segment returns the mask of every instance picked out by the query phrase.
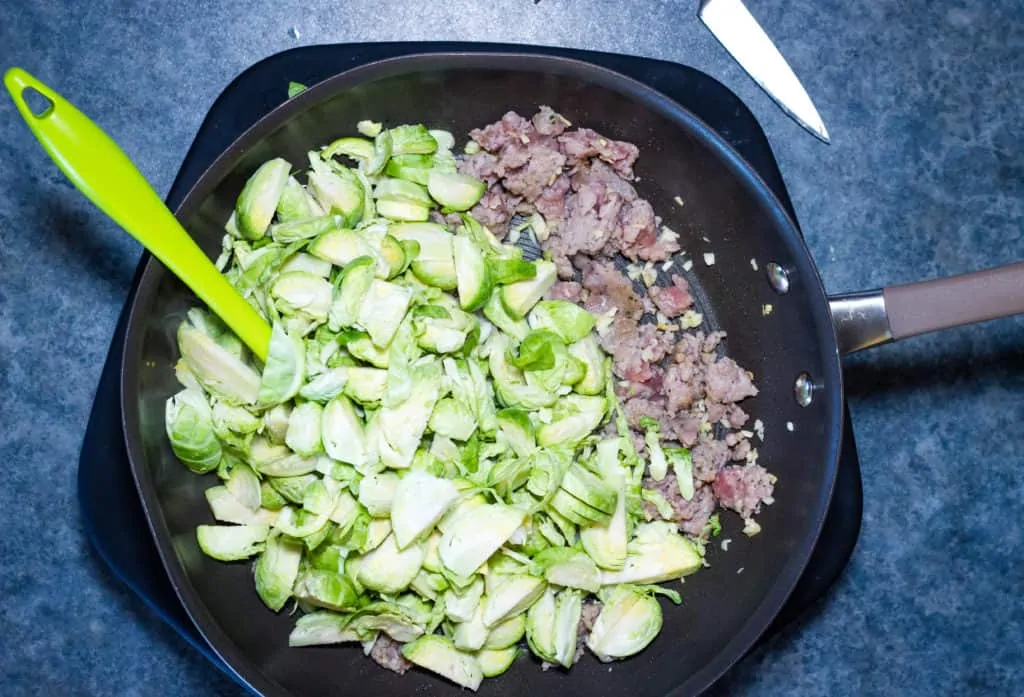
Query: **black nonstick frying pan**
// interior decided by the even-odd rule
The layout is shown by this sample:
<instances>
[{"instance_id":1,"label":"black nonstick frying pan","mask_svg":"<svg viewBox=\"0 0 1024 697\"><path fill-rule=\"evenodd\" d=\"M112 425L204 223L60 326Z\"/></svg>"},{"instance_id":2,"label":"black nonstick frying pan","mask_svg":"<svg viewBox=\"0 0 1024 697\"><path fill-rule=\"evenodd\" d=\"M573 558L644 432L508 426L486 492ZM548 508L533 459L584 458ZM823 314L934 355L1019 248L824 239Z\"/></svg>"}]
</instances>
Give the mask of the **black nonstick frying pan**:
<instances>
[{"instance_id":1,"label":"black nonstick frying pan","mask_svg":"<svg viewBox=\"0 0 1024 697\"><path fill-rule=\"evenodd\" d=\"M407 56L364 66L323 81L269 113L226 150L200 179L175 213L211 257L218 253L223 226L247 177L265 160L278 155L302 164L308 151L350 131L364 117L389 123L423 122L461 136L513 109L527 114L546 103L575 123L640 146L637 186L697 261L689 277L710 326L727 331L727 353L754 373L761 393L743 407L767 426L760 460L779 476L774 503L759 518L764 533L746 539L733 516L726 516L723 536L734 540L728 552L710 548L711 567L685 580L682 606L666 605L664 630L640 656L608 666L586 657L569 673L542 670L525 657L508 673L481 686L483 695L564 693L597 696L697 695L740 659L772 621L796 583L814 547L831 495L842 437L842 353L945 327L1024 311L1024 264L952 279L829 299L796 227L759 177L720 137L676 103L640 83L597 66L558 57L475 53ZM178 356L174 332L184 310L197 301L159 262L149 261L132 306L124 350L122 388L125 439L133 473L163 562L184 606L213 649L254 691L266 695L395 695L456 692L457 688L418 670L399 678L367 660L357 646L288 649L287 638L295 618L269 612L255 595L249 563L226 564L204 557L195 542L195 526L212 521L202 492L212 481L193 475L176 460L164 436L163 402L178 389L172 368ZM701 252L714 252L714 266L701 263Z\"/></svg>"}]
</instances>

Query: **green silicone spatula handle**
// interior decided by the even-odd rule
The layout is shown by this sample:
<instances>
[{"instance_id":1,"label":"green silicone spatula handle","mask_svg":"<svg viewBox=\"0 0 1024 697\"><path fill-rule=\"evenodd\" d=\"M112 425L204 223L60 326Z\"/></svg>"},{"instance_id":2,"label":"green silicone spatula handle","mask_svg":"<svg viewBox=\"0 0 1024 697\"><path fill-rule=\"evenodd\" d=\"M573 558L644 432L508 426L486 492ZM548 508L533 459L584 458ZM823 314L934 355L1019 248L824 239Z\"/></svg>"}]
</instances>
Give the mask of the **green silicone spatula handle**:
<instances>
[{"instance_id":1,"label":"green silicone spatula handle","mask_svg":"<svg viewBox=\"0 0 1024 697\"><path fill-rule=\"evenodd\" d=\"M98 126L52 89L20 68L11 68L4 74L4 83L25 121L52 159L83 194L144 246L216 313L260 359L265 361L271 333L269 325L228 282L185 230L128 157ZM25 99L25 93L30 87L48 99L51 105L40 114L34 113Z\"/></svg>"}]
</instances>

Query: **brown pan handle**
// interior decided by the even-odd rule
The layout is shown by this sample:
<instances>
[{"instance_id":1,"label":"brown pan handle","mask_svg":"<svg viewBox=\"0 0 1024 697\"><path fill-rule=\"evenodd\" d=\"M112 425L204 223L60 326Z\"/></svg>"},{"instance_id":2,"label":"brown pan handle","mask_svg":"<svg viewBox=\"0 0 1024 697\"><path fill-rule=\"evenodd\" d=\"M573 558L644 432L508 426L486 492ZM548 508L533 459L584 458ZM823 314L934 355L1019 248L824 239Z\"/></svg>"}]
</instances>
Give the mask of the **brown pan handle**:
<instances>
[{"instance_id":1,"label":"brown pan handle","mask_svg":"<svg viewBox=\"0 0 1024 697\"><path fill-rule=\"evenodd\" d=\"M881 344L943 329L1024 313L1024 262L1011 265L940 279L889 287L879 290L839 295L829 299L841 354L847 354Z\"/></svg>"}]
</instances>

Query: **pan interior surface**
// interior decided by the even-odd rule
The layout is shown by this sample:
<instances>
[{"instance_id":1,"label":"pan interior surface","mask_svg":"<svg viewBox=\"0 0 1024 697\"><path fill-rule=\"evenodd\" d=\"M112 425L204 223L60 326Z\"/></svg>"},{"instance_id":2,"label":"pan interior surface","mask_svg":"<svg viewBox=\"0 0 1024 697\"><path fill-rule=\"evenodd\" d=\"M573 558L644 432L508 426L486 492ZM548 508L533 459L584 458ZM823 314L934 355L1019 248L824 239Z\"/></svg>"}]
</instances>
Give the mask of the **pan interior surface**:
<instances>
[{"instance_id":1,"label":"pan interior surface","mask_svg":"<svg viewBox=\"0 0 1024 697\"><path fill-rule=\"evenodd\" d=\"M717 136L675 103L632 80L584 63L542 56L479 54L434 54L389 60L354 70L316 85L263 118L213 164L182 203L177 216L211 257L218 254L224 225L248 176L267 158L283 157L302 168L308 150L354 132L357 120L374 119L389 125L420 122L454 132L460 148L469 130L495 121L510 109L528 116L545 103L574 123L640 146L636 187L679 238L694 266L688 274L711 328L725 330L727 354L754 374L760 394L741 405L765 426L764 443L754 439L762 464L778 476L774 503L758 517L764 532L749 539L736 515L723 512L723 533L708 545L709 567L673 587L684 595L681 607L665 603L664 629L652 645L635 658L605 666L588 654L572 671L541 671L537 660L522 657L504 677L483 682L481 694L502 695L568 690L576 694L636 696L698 693L741 657L775 616L807 563L828 505L837 464L842 404L838 358L826 300L814 266L794 227L762 182ZM196 544L195 526L214 522L202 493L217 477L194 475L176 460L164 434L164 401L181 388L174 378L177 324L196 300L165 268L151 260L133 303L124 355L122 390L126 440L132 468L161 556L186 609L214 649L253 689L268 695L412 694L422 690L455 692L459 689L418 670L399 677L365 658L359 645L289 649L286 642L296 616L268 611L254 592L251 563L220 563L203 555ZM809 372L817 386L814 403L804 409L792 398L795 378ZM789 270L790 292L779 296L767 282L765 267L771 261ZM714 254L714 265L705 264L704 252ZM726 553L718 543L732 540Z\"/></svg>"}]
</instances>

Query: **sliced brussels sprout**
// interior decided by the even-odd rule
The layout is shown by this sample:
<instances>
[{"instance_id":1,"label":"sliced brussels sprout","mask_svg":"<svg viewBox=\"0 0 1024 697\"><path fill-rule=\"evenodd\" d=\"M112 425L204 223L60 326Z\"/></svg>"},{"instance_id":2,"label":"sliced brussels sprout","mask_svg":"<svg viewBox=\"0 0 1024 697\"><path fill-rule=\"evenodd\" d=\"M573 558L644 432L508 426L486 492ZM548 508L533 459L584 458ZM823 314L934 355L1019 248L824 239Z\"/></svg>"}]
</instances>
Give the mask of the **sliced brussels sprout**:
<instances>
[{"instance_id":1,"label":"sliced brussels sprout","mask_svg":"<svg viewBox=\"0 0 1024 697\"><path fill-rule=\"evenodd\" d=\"M597 466L603 480L619 491L615 510L607 525L590 525L580 529L580 541L584 550L600 568L610 570L620 570L624 567L627 553L627 532L625 484L626 473L619 461L620 438L610 438L597 443Z\"/></svg>"},{"instance_id":2,"label":"sliced brussels sprout","mask_svg":"<svg viewBox=\"0 0 1024 697\"><path fill-rule=\"evenodd\" d=\"M611 520L611 514L593 507L563 489L558 489L551 497L547 511L556 522L560 522L559 516L572 524L583 526L588 526L594 524L605 525ZM571 538L573 535L565 535Z\"/></svg>"},{"instance_id":3,"label":"sliced brussels sprout","mask_svg":"<svg viewBox=\"0 0 1024 697\"><path fill-rule=\"evenodd\" d=\"M291 404L279 404L265 411L262 418L263 424L263 434L271 442L280 444L284 442L290 417L291 408Z\"/></svg>"},{"instance_id":4,"label":"sliced brussels sprout","mask_svg":"<svg viewBox=\"0 0 1024 697\"><path fill-rule=\"evenodd\" d=\"M684 500L689 501L693 498L695 491L692 464L692 456L690 450L685 448L664 448L664 453L672 467L677 479L680 494Z\"/></svg>"},{"instance_id":5,"label":"sliced brussels sprout","mask_svg":"<svg viewBox=\"0 0 1024 697\"><path fill-rule=\"evenodd\" d=\"M569 467L561 484L562 489L592 507L610 516L614 511L618 496L618 492L601 478L585 468L579 462L575 462Z\"/></svg>"},{"instance_id":6,"label":"sliced brussels sprout","mask_svg":"<svg viewBox=\"0 0 1024 697\"><path fill-rule=\"evenodd\" d=\"M358 468L367 465L367 447L363 424L351 401L342 394L331 399L323 411L321 422L322 426L322 444L328 456L335 460L353 465Z\"/></svg>"},{"instance_id":7,"label":"sliced brussels sprout","mask_svg":"<svg viewBox=\"0 0 1024 697\"><path fill-rule=\"evenodd\" d=\"M283 244L289 244L318 237L327 233L344 228L345 222L344 217L336 214L326 215L321 213L311 217L302 217L290 219L286 222L275 223L270 226L268 232L275 242Z\"/></svg>"},{"instance_id":8,"label":"sliced brussels sprout","mask_svg":"<svg viewBox=\"0 0 1024 697\"><path fill-rule=\"evenodd\" d=\"M305 509L287 505L279 511L272 528L292 538L303 538L317 533L325 527L329 521L327 515L319 515Z\"/></svg>"},{"instance_id":9,"label":"sliced brussels sprout","mask_svg":"<svg viewBox=\"0 0 1024 697\"><path fill-rule=\"evenodd\" d=\"M551 446L561 444L576 444L593 432L605 417L606 401L603 397L569 394L558 400L554 408L551 422L540 426L537 430L537 441L540 446Z\"/></svg>"},{"instance_id":10,"label":"sliced brussels sprout","mask_svg":"<svg viewBox=\"0 0 1024 697\"><path fill-rule=\"evenodd\" d=\"M301 339L288 334L282 325L275 322L273 326L268 351L267 360L263 370L257 400L258 404L264 407L273 406L290 400L298 391L305 379L305 346Z\"/></svg>"},{"instance_id":11,"label":"sliced brussels sprout","mask_svg":"<svg viewBox=\"0 0 1024 697\"><path fill-rule=\"evenodd\" d=\"M245 239L256 240L264 237L287 185L291 166L287 161L281 158L275 158L262 164L248 180L239 196L234 211L238 231Z\"/></svg>"},{"instance_id":12,"label":"sliced brussels sprout","mask_svg":"<svg viewBox=\"0 0 1024 697\"><path fill-rule=\"evenodd\" d=\"M558 399L558 394L527 383L522 371L508 364L506 356L509 340L502 334L493 334L489 341L490 345L489 356L489 367L497 395L502 404L509 407L517 407L532 411L553 405Z\"/></svg>"},{"instance_id":13,"label":"sliced brussels sprout","mask_svg":"<svg viewBox=\"0 0 1024 697\"><path fill-rule=\"evenodd\" d=\"M214 470L221 462L223 451L215 432L213 414L205 395L195 389L185 389L167 400L165 410L165 428L173 450L178 459L192 471L201 474Z\"/></svg>"},{"instance_id":14,"label":"sliced brussels sprout","mask_svg":"<svg viewBox=\"0 0 1024 697\"><path fill-rule=\"evenodd\" d=\"M553 585L583 590L595 593L602 587L601 574L594 561L584 552L566 547L550 547L537 554L533 559L534 572L542 576Z\"/></svg>"},{"instance_id":15,"label":"sliced brussels sprout","mask_svg":"<svg viewBox=\"0 0 1024 697\"><path fill-rule=\"evenodd\" d=\"M364 211L364 191L362 183L354 171L340 166L333 166L323 161L317 153L310 152L309 157L311 169L307 176L309 190L325 211L342 215L348 225L354 225L361 219Z\"/></svg>"},{"instance_id":16,"label":"sliced brussels sprout","mask_svg":"<svg viewBox=\"0 0 1024 697\"><path fill-rule=\"evenodd\" d=\"M207 556L222 561L233 561L245 559L264 551L264 543L269 534L269 525L199 525L196 532L198 545Z\"/></svg>"},{"instance_id":17,"label":"sliced brussels sprout","mask_svg":"<svg viewBox=\"0 0 1024 697\"><path fill-rule=\"evenodd\" d=\"M299 617L289 636L288 646L293 647L336 644L362 641L360 634L354 630L348 628L353 616L326 611L316 611Z\"/></svg>"},{"instance_id":18,"label":"sliced brussels sprout","mask_svg":"<svg viewBox=\"0 0 1024 697\"><path fill-rule=\"evenodd\" d=\"M449 480L433 476L423 471L413 470L403 476L396 486L390 514L392 526L398 547L402 549L426 536L458 497L458 492L454 484Z\"/></svg>"},{"instance_id":19,"label":"sliced brussels sprout","mask_svg":"<svg viewBox=\"0 0 1024 697\"><path fill-rule=\"evenodd\" d=\"M501 299L501 290L496 288L483 308L483 313L488 320L503 332L517 341L522 341L530 331L529 323L524 319L515 319L507 312Z\"/></svg>"},{"instance_id":20,"label":"sliced brussels sprout","mask_svg":"<svg viewBox=\"0 0 1024 697\"><path fill-rule=\"evenodd\" d=\"M373 157L374 147L373 142L365 138L353 137L343 137L332 142L322 150L322 158L328 159L343 155L359 161L368 161ZM379 130L375 133L362 133L371 139L379 134Z\"/></svg>"},{"instance_id":21,"label":"sliced brussels sprout","mask_svg":"<svg viewBox=\"0 0 1024 697\"><path fill-rule=\"evenodd\" d=\"M453 290L457 288L457 280L452 242L454 237L444 226L433 223L402 223L389 225L389 234L401 241L416 241L421 249L410 267L414 275L425 284L444 290Z\"/></svg>"},{"instance_id":22,"label":"sliced brussels sprout","mask_svg":"<svg viewBox=\"0 0 1024 697\"><path fill-rule=\"evenodd\" d=\"M548 292L557 279L557 271L554 263L544 260L535 261L536 273L534 278L505 285L500 288L501 301L508 315L514 319L523 319L540 299Z\"/></svg>"},{"instance_id":23,"label":"sliced brussels sprout","mask_svg":"<svg viewBox=\"0 0 1024 697\"><path fill-rule=\"evenodd\" d=\"M387 537L379 546L362 557L356 578L363 587L387 594L397 594L408 588L410 584L422 567L425 552L421 543L411 544L402 551L398 547L393 534Z\"/></svg>"},{"instance_id":24,"label":"sliced brussels sprout","mask_svg":"<svg viewBox=\"0 0 1024 697\"><path fill-rule=\"evenodd\" d=\"M456 624L453 633L453 642L456 648L465 651L473 652L482 648L489 633L488 629L483 622L482 607L479 606L470 621Z\"/></svg>"},{"instance_id":25,"label":"sliced brussels sprout","mask_svg":"<svg viewBox=\"0 0 1024 697\"><path fill-rule=\"evenodd\" d=\"M359 483L358 495L359 503L365 507L371 516L389 519L400 480L400 476L393 472L379 472L365 475Z\"/></svg>"},{"instance_id":26,"label":"sliced brussels sprout","mask_svg":"<svg viewBox=\"0 0 1024 697\"><path fill-rule=\"evenodd\" d=\"M518 643L525 636L526 622L526 616L523 612L509 618L493 626L490 631L483 645L484 649L496 650L505 649Z\"/></svg>"},{"instance_id":27,"label":"sliced brussels sprout","mask_svg":"<svg viewBox=\"0 0 1024 697\"><path fill-rule=\"evenodd\" d=\"M524 521L525 515L522 510L510 506L497 504L484 504L462 511L444 532L439 547L439 554L444 567L458 576L468 577L476 571L497 549L501 547Z\"/></svg>"},{"instance_id":28,"label":"sliced brussels sprout","mask_svg":"<svg viewBox=\"0 0 1024 697\"><path fill-rule=\"evenodd\" d=\"M270 289L270 294L278 311L287 316L298 316L318 321L326 320L332 304L333 289L330 283L323 278L304 272L281 273Z\"/></svg>"},{"instance_id":29,"label":"sliced brussels sprout","mask_svg":"<svg viewBox=\"0 0 1024 697\"><path fill-rule=\"evenodd\" d=\"M255 584L257 593L266 606L277 613L292 595L292 590L297 577L303 551L302 545L280 535L267 538L265 550L258 558L255 565Z\"/></svg>"},{"instance_id":30,"label":"sliced brussels sprout","mask_svg":"<svg viewBox=\"0 0 1024 697\"><path fill-rule=\"evenodd\" d=\"M617 571L606 571L602 573L602 584L606 586L625 583L652 584L678 579L698 571L703 565L703 558L695 545L679 533L674 522L658 521L639 525L634 532L634 538L630 541L624 567Z\"/></svg>"},{"instance_id":31,"label":"sliced brussels sprout","mask_svg":"<svg viewBox=\"0 0 1024 697\"><path fill-rule=\"evenodd\" d=\"M263 481L260 486L260 507L270 511L279 511L288 501L271 485L270 481Z\"/></svg>"},{"instance_id":32,"label":"sliced brussels sprout","mask_svg":"<svg viewBox=\"0 0 1024 697\"><path fill-rule=\"evenodd\" d=\"M429 205L406 200L386 198L376 200L377 211L380 215L390 220L404 222L424 222L429 219L430 211Z\"/></svg>"},{"instance_id":33,"label":"sliced brussels sprout","mask_svg":"<svg viewBox=\"0 0 1024 697\"><path fill-rule=\"evenodd\" d=\"M568 347L569 354L583 364L583 376L573 384L573 389L578 393L586 395L601 395L605 388L605 376L604 363L605 357L594 334L591 333Z\"/></svg>"},{"instance_id":34,"label":"sliced brussels sprout","mask_svg":"<svg viewBox=\"0 0 1024 697\"><path fill-rule=\"evenodd\" d=\"M528 574L494 575L498 579L482 600L483 611L482 618L484 624L489 628L500 624L506 620L525 611L541 597L547 585L544 580Z\"/></svg>"},{"instance_id":35,"label":"sliced brussels sprout","mask_svg":"<svg viewBox=\"0 0 1024 697\"><path fill-rule=\"evenodd\" d=\"M263 437L257 436L253 440L250 446L248 461L255 471L263 475L273 477L289 477L312 473L316 470L317 458L298 455L285 445L275 444Z\"/></svg>"},{"instance_id":36,"label":"sliced brussels sprout","mask_svg":"<svg viewBox=\"0 0 1024 697\"><path fill-rule=\"evenodd\" d=\"M499 649L485 648L479 651L474 654L484 677L496 677L506 672L522 652L518 647L512 646Z\"/></svg>"},{"instance_id":37,"label":"sliced brussels sprout","mask_svg":"<svg viewBox=\"0 0 1024 697\"><path fill-rule=\"evenodd\" d=\"M374 197L379 201L385 199L397 200L425 206L431 206L433 202L426 188L415 183L401 179L382 177L377 180L374 190Z\"/></svg>"},{"instance_id":38,"label":"sliced brussels sprout","mask_svg":"<svg viewBox=\"0 0 1024 697\"><path fill-rule=\"evenodd\" d=\"M477 426L475 417L471 409L463 401L448 397L437 402L431 415L428 426L432 432L459 441L466 441L472 436Z\"/></svg>"},{"instance_id":39,"label":"sliced brussels sprout","mask_svg":"<svg viewBox=\"0 0 1024 697\"><path fill-rule=\"evenodd\" d=\"M630 586L617 586L602 596L603 607L586 641L587 646L600 661L607 662L624 658L637 654L649 645L662 629L662 613L658 601L649 594Z\"/></svg>"},{"instance_id":40,"label":"sliced brussels sprout","mask_svg":"<svg viewBox=\"0 0 1024 697\"><path fill-rule=\"evenodd\" d=\"M412 125L408 124L395 127L389 130L392 142L391 155L424 154L430 154L435 152L438 146L437 142L423 124Z\"/></svg>"},{"instance_id":41,"label":"sliced brussels sprout","mask_svg":"<svg viewBox=\"0 0 1024 697\"><path fill-rule=\"evenodd\" d=\"M298 575L293 592L296 599L302 602L319 607L337 611L348 611L356 609L359 604L359 596L350 582L341 574L319 569L307 569Z\"/></svg>"},{"instance_id":42,"label":"sliced brussels sprout","mask_svg":"<svg viewBox=\"0 0 1024 697\"><path fill-rule=\"evenodd\" d=\"M414 155L394 155L387 164L384 171L387 176L413 182L424 186L428 184L429 176L434 167L434 157L430 155Z\"/></svg>"},{"instance_id":43,"label":"sliced brussels sprout","mask_svg":"<svg viewBox=\"0 0 1024 697\"><path fill-rule=\"evenodd\" d=\"M412 367L412 392L406 401L396 406L388 406L381 409L378 416L382 437L381 442L382 447L380 455L383 462L390 467L409 467L426 429L431 414L440 395L442 376L440 363L434 359L425 359Z\"/></svg>"},{"instance_id":44,"label":"sliced brussels sprout","mask_svg":"<svg viewBox=\"0 0 1024 697\"><path fill-rule=\"evenodd\" d=\"M484 581L477 576L473 578L472 582L464 588L452 587L445 591L444 598L445 615L454 622L468 622L472 620L481 601L484 591Z\"/></svg>"},{"instance_id":45,"label":"sliced brussels sprout","mask_svg":"<svg viewBox=\"0 0 1024 697\"><path fill-rule=\"evenodd\" d=\"M426 635L402 647L402 652L406 659L419 666L442 676L463 687L476 691L483 680L483 673L479 663L473 655L458 650L449 638L436 635Z\"/></svg>"},{"instance_id":46,"label":"sliced brussels sprout","mask_svg":"<svg viewBox=\"0 0 1024 697\"><path fill-rule=\"evenodd\" d=\"M224 348L202 331L183 322L177 333L178 343L182 358L190 373L196 378L206 391L231 404L252 404L256 402L260 387L260 374L230 351Z\"/></svg>"},{"instance_id":47,"label":"sliced brussels sprout","mask_svg":"<svg viewBox=\"0 0 1024 697\"><path fill-rule=\"evenodd\" d=\"M330 328L335 329L351 327L358 320L360 308L369 291L374 275L376 267L376 262L372 256L361 256L355 258L344 268L338 290L329 310Z\"/></svg>"},{"instance_id":48,"label":"sliced brussels sprout","mask_svg":"<svg viewBox=\"0 0 1024 697\"><path fill-rule=\"evenodd\" d=\"M454 172L444 172L433 169L428 175L427 186L431 197L446 209L453 211L468 211L481 199L487 188L486 183L470 175Z\"/></svg>"},{"instance_id":49,"label":"sliced brussels sprout","mask_svg":"<svg viewBox=\"0 0 1024 697\"><path fill-rule=\"evenodd\" d=\"M300 505L305 501L306 491L314 484L321 480L314 474L309 474L286 477L268 477L267 482L274 491L286 501Z\"/></svg>"},{"instance_id":50,"label":"sliced brussels sprout","mask_svg":"<svg viewBox=\"0 0 1024 697\"><path fill-rule=\"evenodd\" d=\"M221 485L211 487L205 490L204 494L214 518L220 522L241 525L272 525L278 516L278 512L262 509L252 510L242 503L231 494L225 486Z\"/></svg>"},{"instance_id":51,"label":"sliced brussels sprout","mask_svg":"<svg viewBox=\"0 0 1024 697\"><path fill-rule=\"evenodd\" d=\"M483 307L491 295L492 285L489 275L488 267L483 253L475 243L468 237L459 234L453 238L452 243L457 282L457 288L460 305L465 311L474 311Z\"/></svg>"},{"instance_id":52,"label":"sliced brussels sprout","mask_svg":"<svg viewBox=\"0 0 1024 697\"><path fill-rule=\"evenodd\" d=\"M300 455L309 456L315 455L323 450L321 438L322 427L321 422L323 408L317 402L304 402L295 407L290 414L288 428L285 438L286 445Z\"/></svg>"},{"instance_id":53,"label":"sliced brussels sprout","mask_svg":"<svg viewBox=\"0 0 1024 697\"><path fill-rule=\"evenodd\" d=\"M410 588L422 597L433 602L437 600L450 586L442 574L429 572L424 567L417 575L410 584Z\"/></svg>"},{"instance_id":54,"label":"sliced brussels sprout","mask_svg":"<svg viewBox=\"0 0 1024 697\"><path fill-rule=\"evenodd\" d=\"M509 408L498 411L496 415L498 426L502 434L519 457L527 457L537 449L534 428L527 411L515 408Z\"/></svg>"},{"instance_id":55,"label":"sliced brussels sprout","mask_svg":"<svg viewBox=\"0 0 1024 697\"><path fill-rule=\"evenodd\" d=\"M528 322L533 330L546 329L552 331L568 344L578 341L589 335L595 324L595 316L575 303L559 300L541 300L531 310L528 317Z\"/></svg>"},{"instance_id":56,"label":"sliced brussels sprout","mask_svg":"<svg viewBox=\"0 0 1024 697\"><path fill-rule=\"evenodd\" d=\"M324 211L313 196L302 186L294 176L289 176L277 205L276 212L277 220L281 223L286 223L298 220L320 217L324 215ZM271 234L274 234L271 225Z\"/></svg>"},{"instance_id":57,"label":"sliced brussels sprout","mask_svg":"<svg viewBox=\"0 0 1024 697\"><path fill-rule=\"evenodd\" d=\"M358 323L365 328L373 342L380 347L385 347L390 343L407 312L413 295L409 289L389 282L373 279L359 309Z\"/></svg>"},{"instance_id":58,"label":"sliced brussels sprout","mask_svg":"<svg viewBox=\"0 0 1024 697\"><path fill-rule=\"evenodd\" d=\"M494 285L503 285L535 278L537 272L535 263L516 258L492 258L488 260L491 278Z\"/></svg>"},{"instance_id":59,"label":"sliced brussels sprout","mask_svg":"<svg viewBox=\"0 0 1024 697\"><path fill-rule=\"evenodd\" d=\"M239 463L232 467L225 484L229 492L243 505L253 511L261 507L261 488L260 480L252 469L246 465Z\"/></svg>"}]
</instances>

